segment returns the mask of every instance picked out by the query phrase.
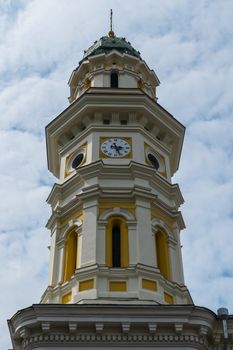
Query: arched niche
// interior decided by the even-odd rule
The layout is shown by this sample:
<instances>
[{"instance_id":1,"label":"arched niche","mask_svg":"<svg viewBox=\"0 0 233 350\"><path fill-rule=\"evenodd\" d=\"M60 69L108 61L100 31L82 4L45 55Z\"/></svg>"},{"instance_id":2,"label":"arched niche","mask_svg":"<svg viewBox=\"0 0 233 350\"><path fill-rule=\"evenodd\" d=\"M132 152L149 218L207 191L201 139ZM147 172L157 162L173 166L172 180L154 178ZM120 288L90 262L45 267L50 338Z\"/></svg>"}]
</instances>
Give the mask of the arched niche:
<instances>
[{"instance_id":1,"label":"arched niche","mask_svg":"<svg viewBox=\"0 0 233 350\"><path fill-rule=\"evenodd\" d=\"M152 221L152 225L154 233L155 248L156 264L158 268L160 271L161 275L167 279L171 279L171 268L170 261L169 244L169 240L173 238L172 237L171 233L167 225L159 220L153 219Z\"/></svg>"},{"instance_id":2,"label":"arched niche","mask_svg":"<svg viewBox=\"0 0 233 350\"><path fill-rule=\"evenodd\" d=\"M65 282L69 280L75 273L76 268L77 266L77 262L78 240L78 236L76 231L74 227L66 234L65 241L65 250L64 267L63 282Z\"/></svg>"}]
</instances>

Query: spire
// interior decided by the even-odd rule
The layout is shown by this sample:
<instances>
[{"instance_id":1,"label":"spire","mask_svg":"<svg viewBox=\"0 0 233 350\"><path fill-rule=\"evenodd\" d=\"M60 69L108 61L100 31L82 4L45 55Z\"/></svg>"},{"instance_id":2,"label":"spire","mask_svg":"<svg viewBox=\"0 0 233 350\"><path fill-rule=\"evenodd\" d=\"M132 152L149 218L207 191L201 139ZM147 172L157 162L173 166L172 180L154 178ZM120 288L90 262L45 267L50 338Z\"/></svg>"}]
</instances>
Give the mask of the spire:
<instances>
[{"instance_id":1,"label":"spire","mask_svg":"<svg viewBox=\"0 0 233 350\"><path fill-rule=\"evenodd\" d=\"M112 28L112 22L113 12L111 8L110 13L110 29L109 34L108 32L109 37L115 37L115 34Z\"/></svg>"}]
</instances>

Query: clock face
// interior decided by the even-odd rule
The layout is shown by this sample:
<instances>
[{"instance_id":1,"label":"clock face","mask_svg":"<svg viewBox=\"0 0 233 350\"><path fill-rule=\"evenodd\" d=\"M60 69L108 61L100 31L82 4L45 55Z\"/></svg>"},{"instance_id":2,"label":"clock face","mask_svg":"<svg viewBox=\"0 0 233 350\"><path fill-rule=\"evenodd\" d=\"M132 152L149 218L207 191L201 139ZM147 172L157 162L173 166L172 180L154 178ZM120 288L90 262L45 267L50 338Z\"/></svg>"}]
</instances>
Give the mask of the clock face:
<instances>
[{"instance_id":1,"label":"clock face","mask_svg":"<svg viewBox=\"0 0 233 350\"><path fill-rule=\"evenodd\" d=\"M101 149L102 153L103 153L109 157L114 158L120 158L124 157L129 154L131 150L131 146L130 145L126 140L118 138L112 138L105 140L101 145Z\"/></svg>"}]
</instances>

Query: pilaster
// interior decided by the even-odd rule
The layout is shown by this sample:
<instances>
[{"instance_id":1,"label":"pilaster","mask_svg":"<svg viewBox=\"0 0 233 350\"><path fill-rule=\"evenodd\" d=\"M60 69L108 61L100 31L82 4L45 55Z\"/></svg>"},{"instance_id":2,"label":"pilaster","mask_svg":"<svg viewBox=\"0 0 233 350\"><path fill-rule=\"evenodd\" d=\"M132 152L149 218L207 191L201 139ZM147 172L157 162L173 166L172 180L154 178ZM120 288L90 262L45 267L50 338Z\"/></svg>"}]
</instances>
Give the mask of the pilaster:
<instances>
[{"instance_id":1,"label":"pilaster","mask_svg":"<svg viewBox=\"0 0 233 350\"><path fill-rule=\"evenodd\" d=\"M140 199L136 199L136 208L137 226L137 230L138 252L138 263L151 266L155 266L155 244L153 244L152 239L151 215L151 209L150 202Z\"/></svg>"},{"instance_id":2,"label":"pilaster","mask_svg":"<svg viewBox=\"0 0 233 350\"><path fill-rule=\"evenodd\" d=\"M97 245L96 238L97 228L98 206L98 201L94 199L89 199L91 200L85 200L83 206L83 220L82 243L81 266L82 267L83 267L91 265L96 264L97 253L96 252L96 243Z\"/></svg>"}]
</instances>

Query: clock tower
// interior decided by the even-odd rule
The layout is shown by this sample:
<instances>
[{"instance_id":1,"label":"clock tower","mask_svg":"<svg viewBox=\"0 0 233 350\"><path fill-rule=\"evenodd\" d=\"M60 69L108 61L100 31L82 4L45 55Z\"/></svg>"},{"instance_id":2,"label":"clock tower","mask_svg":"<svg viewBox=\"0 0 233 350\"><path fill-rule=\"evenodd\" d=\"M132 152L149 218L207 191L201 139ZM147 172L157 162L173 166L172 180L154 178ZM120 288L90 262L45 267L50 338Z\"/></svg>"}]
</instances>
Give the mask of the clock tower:
<instances>
[{"instance_id":1,"label":"clock tower","mask_svg":"<svg viewBox=\"0 0 233 350\"><path fill-rule=\"evenodd\" d=\"M153 304L188 304L192 302L184 282L180 240L180 232L184 227L183 219L178 207L184 202L178 185L171 182L171 178L178 168L185 128L157 102L156 89L160 82L154 71L150 69L140 55L125 38L117 37L111 30L109 35L101 38L85 51L83 58L69 79L70 93L70 106L65 110L46 127L46 133L49 170L59 179L59 183L55 184L47 200L53 210L47 226L51 233L49 284L42 298L42 303L112 303L143 304L149 302Z\"/></svg>"},{"instance_id":2,"label":"clock tower","mask_svg":"<svg viewBox=\"0 0 233 350\"><path fill-rule=\"evenodd\" d=\"M220 349L227 342L220 323L228 318L225 308L219 318L210 310L194 305L184 281L180 237L180 232L185 226L179 207L184 201L178 185L172 183L172 177L178 169L185 129L183 125L158 103L156 90L160 82L154 71L150 69L137 50L124 37L117 37L111 29L108 35L101 38L86 50L82 59L72 73L69 80L70 94L69 99L70 105L46 127L48 168L58 180L47 198L52 210L47 226L51 234L49 277L49 282L40 303L19 311L8 321L14 350L66 350L70 348L85 350L100 348L125 350L131 348L148 350L152 347L158 349Z\"/></svg>"}]
</instances>

